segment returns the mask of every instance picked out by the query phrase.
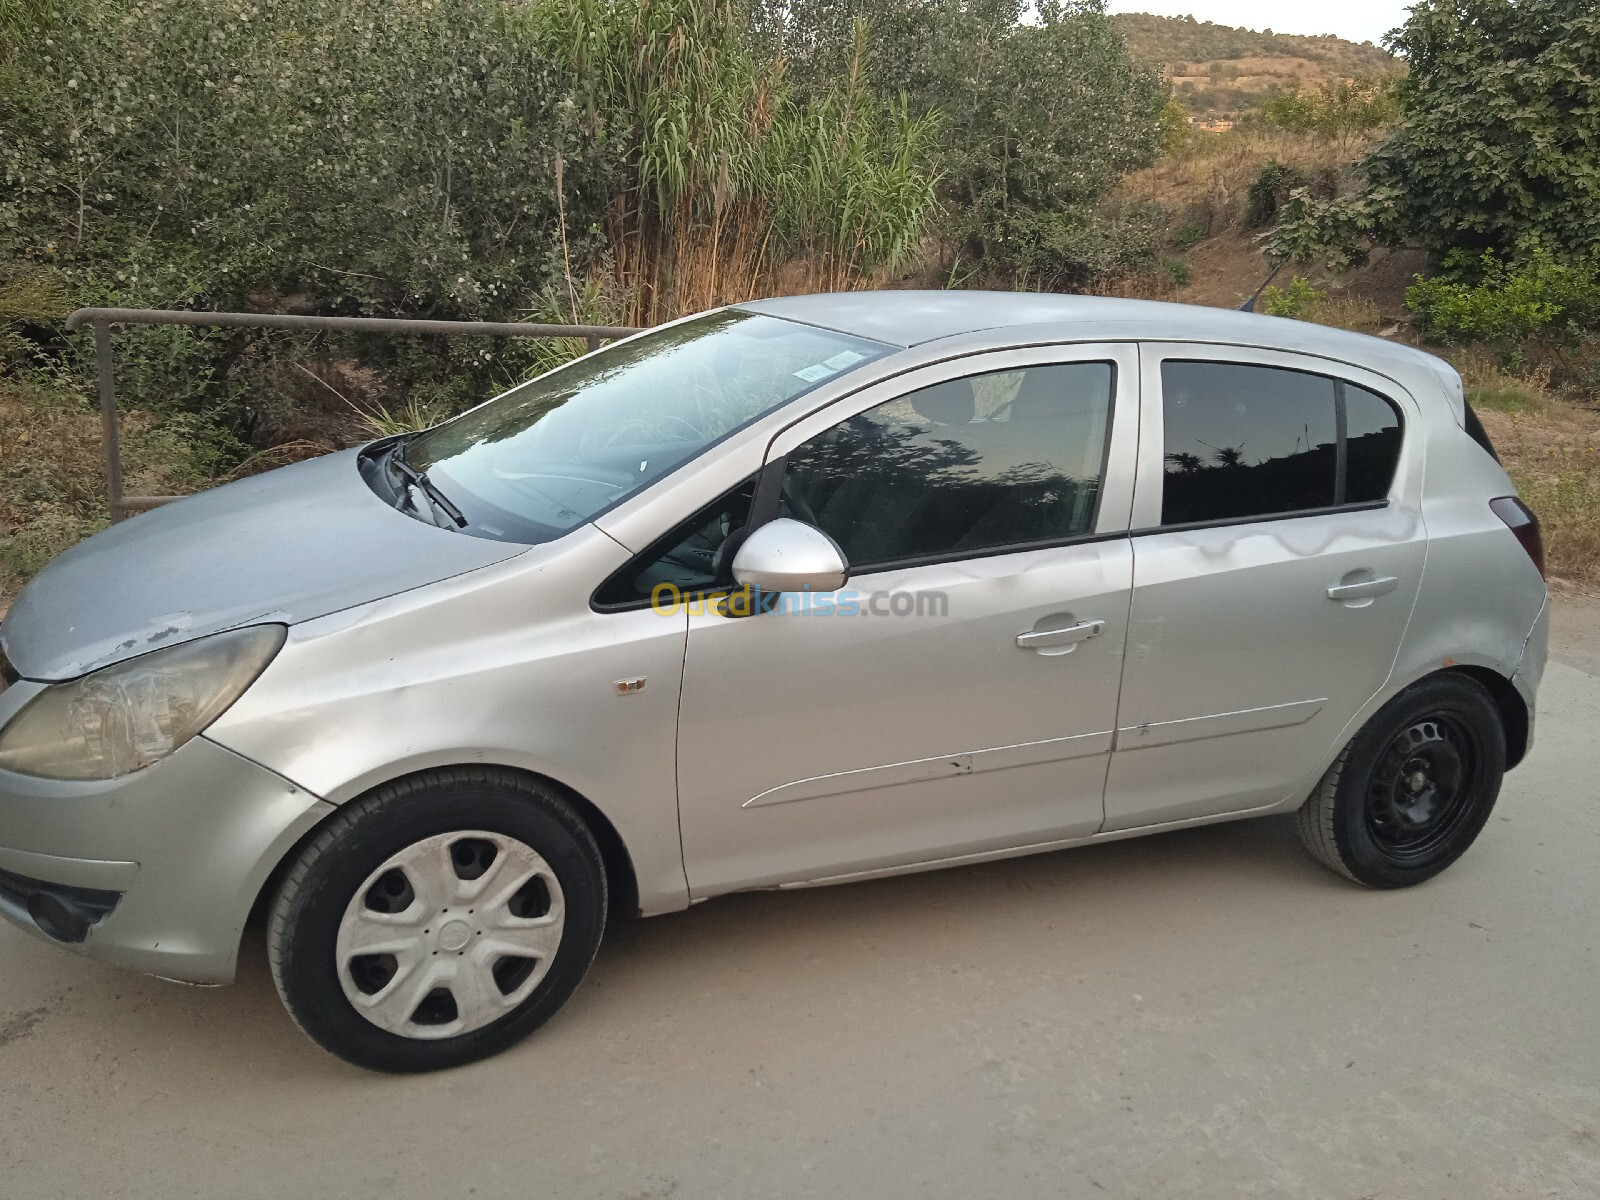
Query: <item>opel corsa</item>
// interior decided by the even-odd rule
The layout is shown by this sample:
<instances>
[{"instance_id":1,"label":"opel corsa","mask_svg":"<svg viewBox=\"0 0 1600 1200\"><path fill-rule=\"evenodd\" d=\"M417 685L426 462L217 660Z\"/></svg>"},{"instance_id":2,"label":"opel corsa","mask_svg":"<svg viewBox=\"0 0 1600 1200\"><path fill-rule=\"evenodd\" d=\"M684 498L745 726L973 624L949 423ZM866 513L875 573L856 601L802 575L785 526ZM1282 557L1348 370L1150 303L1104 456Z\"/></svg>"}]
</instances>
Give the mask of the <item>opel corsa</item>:
<instances>
[{"instance_id":1,"label":"opel corsa","mask_svg":"<svg viewBox=\"0 0 1600 1200\"><path fill-rule=\"evenodd\" d=\"M1483 829L1506 772L1527 755L1547 645L1540 536L1445 362L1410 348L1327 328L1240 313L1137 301L1005 294L896 292L769 299L682 319L581 358L436 427L245 479L119 524L60 556L27 587L0 627L8 685L0 696L0 912L30 934L135 970L206 985L231 981L247 917L264 911L272 975L290 1015L318 1044L356 1064L395 1072L454 1066L499 1051L547 1020L585 976L610 912L667 913L728 892L855 881L1267 814L1294 813L1310 853L1349 879L1381 889L1423 882L1459 858Z\"/></svg>"}]
</instances>

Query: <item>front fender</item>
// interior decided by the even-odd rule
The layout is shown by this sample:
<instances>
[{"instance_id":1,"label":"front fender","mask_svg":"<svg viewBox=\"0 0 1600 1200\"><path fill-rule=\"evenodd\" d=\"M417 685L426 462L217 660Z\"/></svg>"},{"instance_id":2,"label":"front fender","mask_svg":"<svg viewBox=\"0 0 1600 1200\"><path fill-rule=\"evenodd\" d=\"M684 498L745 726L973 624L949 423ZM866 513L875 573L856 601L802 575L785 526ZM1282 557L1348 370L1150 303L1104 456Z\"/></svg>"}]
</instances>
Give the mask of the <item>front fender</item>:
<instances>
[{"instance_id":1,"label":"front fender","mask_svg":"<svg viewBox=\"0 0 1600 1200\"><path fill-rule=\"evenodd\" d=\"M611 822L634 864L642 912L668 912L688 904L678 827L675 757L677 709L688 616L661 616L649 610L597 614L587 603L595 582L626 561L626 551L595 529L570 534L560 554L525 556L501 567L293 627L281 654L245 696L208 731L208 736L338 805L385 782L429 767L494 764L539 774L581 795ZM622 693L617 682L641 678L646 686Z\"/></svg>"}]
</instances>

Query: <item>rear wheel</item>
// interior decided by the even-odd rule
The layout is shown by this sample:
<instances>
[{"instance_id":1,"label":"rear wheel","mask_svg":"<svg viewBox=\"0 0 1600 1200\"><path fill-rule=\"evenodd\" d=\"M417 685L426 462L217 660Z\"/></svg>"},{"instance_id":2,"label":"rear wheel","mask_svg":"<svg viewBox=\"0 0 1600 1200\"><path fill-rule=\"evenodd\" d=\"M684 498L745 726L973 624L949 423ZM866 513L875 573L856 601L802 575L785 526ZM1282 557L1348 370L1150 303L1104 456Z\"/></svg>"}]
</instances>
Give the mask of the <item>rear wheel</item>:
<instances>
[{"instance_id":1,"label":"rear wheel","mask_svg":"<svg viewBox=\"0 0 1600 1200\"><path fill-rule=\"evenodd\" d=\"M360 1066L397 1073L460 1065L493 1054L524 1037L557 1010L585 975L603 932L607 889L598 849L586 828L554 790L512 773L483 768L431 772L381 789L342 810L296 859L273 906L268 934L273 977L288 1011L305 1032L330 1052Z\"/></svg>"},{"instance_id":2,"label":"rear wheel","mask_svg":"<svg viewBox=\"0 0 1600 1200\"><path fill-rule=\"evenodd\" d=\"M1297 814L1301 840L1320 862L1358 882L1376 887L1399 887L1421 882L1450 866L1473 843L1492 811L1505 770L1506 738L1499 711L1485 689L1467 676L1447 674L1426 679L1390 701L1360 730Z\"/></svg>"}]
</instances>

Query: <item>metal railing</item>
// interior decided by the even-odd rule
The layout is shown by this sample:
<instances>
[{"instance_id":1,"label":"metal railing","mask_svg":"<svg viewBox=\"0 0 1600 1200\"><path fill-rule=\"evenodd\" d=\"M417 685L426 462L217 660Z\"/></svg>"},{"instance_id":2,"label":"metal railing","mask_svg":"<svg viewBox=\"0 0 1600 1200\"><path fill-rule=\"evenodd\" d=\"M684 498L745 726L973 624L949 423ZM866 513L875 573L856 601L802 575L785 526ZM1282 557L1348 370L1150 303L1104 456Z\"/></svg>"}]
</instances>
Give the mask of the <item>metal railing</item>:
<instances>
[{"instance_id":1,"label":"metal railing","mask_svg":"<svg viewBox=\"0 0 1600 1200\"><path fill-rule=\"evenodd\" d=\"M634 327L503 322L479 322L415 319L344 317L107 308L82 308L71 313L66 322L67 331L77 331L87 324L94 330L103 443L106 465L106 494L110 519L115 522L134 512L144 511L181 498L176 496L127 496L123 491L120 426L115 386L111 325L183 325L201 327L240 327L282 329L328 329L391 334L438 334L448 336L499 336L549 338L584 338L591 353L603 343L641 331Z\"/></svg>"}]
</instances>

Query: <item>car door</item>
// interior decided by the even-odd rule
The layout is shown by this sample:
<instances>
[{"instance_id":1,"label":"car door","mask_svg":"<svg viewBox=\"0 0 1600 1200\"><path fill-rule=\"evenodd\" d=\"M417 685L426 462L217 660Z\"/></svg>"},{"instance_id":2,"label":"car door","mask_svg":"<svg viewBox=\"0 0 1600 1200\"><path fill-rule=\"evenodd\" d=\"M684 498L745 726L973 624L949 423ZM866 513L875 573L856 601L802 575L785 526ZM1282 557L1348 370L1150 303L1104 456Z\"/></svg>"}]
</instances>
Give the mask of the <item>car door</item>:
<instances>
[{"instance_id":1,"label":"car door","mask_svg":"<svg viewBox=\"0 0 1600 1200\"><path fill-rule=\"evenodd\" d=\"M820 526L853 560L852 577L842 591L782 597L775 610L740 618L691 608L679 722L678 779L684 857L692 895L836 877L1091 834L1100 827L1131 580L1126 530L1137 429L1137 357L1129 345L1010 350L923 368L814 413L778 435L770 447L764 480L781 471L781 513Z\"/></svg>"},{"instance_id":2,"label":"car door","mask_svg":"<svg viewBox=\"0 0 1600 1200\"><path fill-rule=\"evenodd\" d=\"M1290 801L1330 759L1349 720L1388 679L1418 591L1427 546L1420 502L1420 439L1405 439L1405 428L1415 423L1415 401L1393 382L1357 368L1299 355L1241 348L1173 344L1142 347L1143 429L1133 522L1134 588L1116 742L1105 795L1107 831L1254 809Z\"/></svg>"}]
</instances>

